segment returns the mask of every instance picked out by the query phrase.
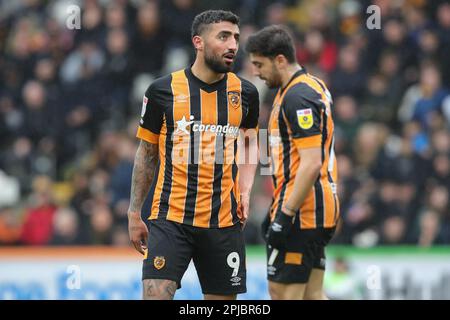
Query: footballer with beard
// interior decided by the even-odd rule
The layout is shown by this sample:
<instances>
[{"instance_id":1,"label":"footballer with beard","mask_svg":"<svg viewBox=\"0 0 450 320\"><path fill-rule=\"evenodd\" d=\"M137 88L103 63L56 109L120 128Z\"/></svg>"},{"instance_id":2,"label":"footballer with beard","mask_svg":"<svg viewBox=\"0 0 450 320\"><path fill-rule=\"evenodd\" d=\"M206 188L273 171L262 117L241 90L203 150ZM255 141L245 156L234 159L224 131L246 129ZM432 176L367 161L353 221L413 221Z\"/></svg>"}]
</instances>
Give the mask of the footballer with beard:
<instances>
[{"instance_id":1,"label":"footballer with beard","mask_svg":"<svg viewBox=\"0 0 450 320\"><path fill-rule=\"evenodd\" d=\"M255 86L231 72L239 46L239 18L231 12L219 10L208 10L196 16L192 25L192 41L197 56L191 66L155 80L146 91L143 100L141 119L137 132L140 143L135 157L128 217L130 239L136 249L144 256L142 277L144 299L172 299L191 260L193 260L205 299L236 299L237 294L246 292L245 248L242 230L249 213L249 197L257 164L237 162L238 136L244 130L257 130L259 111L259 97ZM148 195L153 199L147 225L140 216L144 201ZM253 139L244 148L244 152L257 152L257 140Z\"/></svg>"}]
</instances>

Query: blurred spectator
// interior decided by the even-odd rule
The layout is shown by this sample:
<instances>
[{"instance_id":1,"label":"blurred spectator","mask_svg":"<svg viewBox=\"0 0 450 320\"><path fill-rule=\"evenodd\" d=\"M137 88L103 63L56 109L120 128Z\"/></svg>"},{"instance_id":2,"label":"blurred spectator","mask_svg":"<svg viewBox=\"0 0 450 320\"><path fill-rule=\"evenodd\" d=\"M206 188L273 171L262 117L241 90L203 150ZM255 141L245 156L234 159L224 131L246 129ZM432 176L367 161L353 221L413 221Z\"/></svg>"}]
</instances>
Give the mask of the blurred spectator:
<instances>
[{"instance_id":1,"label":"blurred spectator","mask_svg":"<svg viewBox=\"0 0 450 320\"><path fill-rule=\"evenodd\" d=\"M23 123L23 112L17 108L11 96L5 95L0 97L0 146L6 147L11 140L18 134Z\"/></svg>"},{"instance_id":2,"label":"blurred spectator","mask_svg":"<svg viewBox=\"0 0 450 320\"><path fill-rule=\"evenodd\" d=\"M416 242L418 246L425 247L429 247L433 245L438 244L442 241L439 239L440 233L439 235L440 229L440 221L439 214L432 210L427 210L420 216L419 223L419 227L418 238Z\"/></svg>"},{"instance_id":3,"label":"blurred spectator","mask_svg":"<svg viewBox=\"0 0 450 320\"><path fill-rule=\"evenodd\" d=\"M144 4L138 11L136 24L136 30L131 41L132 53L132 60L134 64L134 73L140 73L145 72L157 74L164 62L164 57L167 44L167 38L160 19L158 5L156 1L152 1Z\"/></svg>"},{"instance_id":4,"label":"blurred spectator","mask_svg":"<svg viewBox=\"0 0 450 320\"><path fill-rule=\"evenodd\" d=\"M318 65L322 71L328 73L334 70L336 65L337 55L337 47L335 43L331 40L325 39L322 33L318 30L311 30L306 33L305 38L305 43L304 47L297 47L297 59L299 63L307 67L311 65Z\"/></svg>"},{"instance_id":5,"label":"blurred spectator","mask_svg":"<svg viewBox=\"0 0 450 320\"><path fill-rule=\"evenodd\" d=\"M431 138L432 141L431 141L433 148L434 149L436 153L446 154L446 153L450 152L450 135L449 135L447 130L446 129L443 129L435 131Z\"/></svg>"},{"instance_id":6,"label":"blurred spectator","mask_svg":"<svg viewBox=\"0 0 450 320\"><path fill-rule=\"evenodd\" d=\"M331 78L330 89L333 93L334 99L342 95L350 95L358 99L362 97L364 90L365 74L360 65L360 60L357 49L350 46L346 46L340 49L338 63L336 70L331 73Z\"/></svg>"},{"instance_id":7,"label":"blurred spectator","mask_svg":"<svg viewBox=\"0 0 450 320\"><path fill-rule=\"evenodd\" d=\"M57 209L52 203L51 194L52 182L47 176L40 176L33 180L33 192L30 198L30 206L26 209L23 226L22 228L20 237L21 243L28 245L47 245L53 236L53 223L54 215Z\"/></svg>"},{"instance_id":8,"label":"blurred spectator","mask_svg":"<svg viewBox=\"0 0 450 320\"><path fill-rule=\"evenodd\" d=\"M49 58L41 58L36 62L34 70L34 75L36 78L38 80L48 88L48 86L52 85L56 86L56 69L55 62ZM53 92L52 95L54 96L56 93Z\"/></svg>"},{"instance_id":9,"label":"blurred spectator","mask_svg":"<svg viewBox=\"0 0 450 320\"><path fill-rule=\"evenodd\" d=\"M37 144L42 138L54 136L55 120L53 116L55 113L54 107L48 102L46 90L40 82L32 80L25 84L23 91L23 97L24 105L22 108L24 116L24 120L21 126L22 135L28 137L33 143Z\"/></svg>"},{"instance_id":10,"label":"blurred spectator","mask_svg":"<svg viewBox=\"0 0 450 320\"><path fill-rule=\"evenodd\" d=\"M275 2L266 7L266 13L266 22L265 20L266 25L270 25L275 24L275 25L282 24L286 24L287 22L287 14L286 9L287 9L285 4L281 2Z\"/></svg>"},{"instance_id":11,"label":"blurred spectator","mask_svg":"<svg viewBox=\"0 0 450 320\"><path fill-rule=\"evenodd\" d=\"M380 58L379 67L379 72L384 78L388 85L387 100L387 108L392 108L394 112L398 109L398 105L400 102L402 94L404 90L404 79L402 75L400 67L401 65L400 58L395 52L386 50L382 54Z\"/></svg>"},{"instance_id":12,"label":"blurred spectator","mask_svg":"<svg viewBox=\"0 0 450 320\"><path fill-rule=\"evenodd\" d=\"M0 206L0 245L13 245L18 244L20 238L21 228L21 222L17 215L12 207Z\"/></svg>"},{"instance_id":13,"label":"blurred spectator","mask_svg":"<svg viewBox=\"0 0 450 320\"><path fill-rule=\"evenodd\" d=\"M77 44L84 42L101 43L104 38L103 15L102 9L96 0L87 0L84 5L81 18L81 26L82 32L77 33L77 38L76 40Z\"/></svg>"},{"instance_id":14,"label":"blurred spectator","mask_svg":"<svg viewBox=\"0 0 450 320\"><path fill-rule=\"evenodd\" d=\"M419 38L419 60L438 60L439 58L440 40L438 36L434 30L430 28L420 31Z\"/></svg>"},{"instance_id":15,"label":"blurred spectator","mask_svg":"<svg viewBox=\"0 0 450 320\"><path fill-rule=\"evenodd\" d=\"M76 213L73 209L69 208L60 208L54 213L53 222L53 234L49 244L54 245L78 245L83 243L80 240L79 223L78 218Z\"/></svg>"},{"instance_id":16,"label":"blurred spectator","mask_svg":"<svg viewBox=\"0 0 450 320\"><path fill-rule=\"evenodd\" d=\"M168 40L168 46L171 48L181 48L190 50L192 45L191 40L191 29L185 26L190 26L198 11L195 0L171 0L169 1L165 1L161 3L164 22L166 29Z\"/></svg>"},{"instance_id":17,"label":"blurred spectator","mask_svg":"<svg viewBox=\"0 0 450 320\"><path fill-rule=\"evenodd\" d=\"M395 103L391 94L391 89L387 78L381 74L375 73L370 76L367 80L367 86L365 96L361 110L361 113L365 119L370 119L373 121L377 121L385 123L389 123L393 120L395 112L394 105Z\"/></svg>"},{"instance_id":18,"label":"blurred spectator","mask_svg":"<svg viewBox=\"0 0 450 320\"><path fill-rule=\"evenodd\" d=\"M365 169L369 169L372 164L376 158L378 152L383 144L386 140L388 135L388 129L384 125L373 123L364 123L359 129L355 138L353 149L353 155L357 166L360 166Z\"/></svg>"},{"instance_id":19,"label":"blurred spectator","mask_svg":"<svg viewBox=\"0 0 450 320\"><path fill-rule=\"evenodd\" d=\"M425 11L419 7L413 6L406 6L403 10L405 26L407 27L408 31L408 36L416 45L419 41L420 33L431 24L428 22Z\"/></svg>"},{"instance_id":20,"label":"blurred spectator","mask_svg":"<svg viewBox=\"0 0 450 320\"><path fill-rule=\"evenodd\" d=\"M381 48L390 50L396 52L402 59L402 68L410 65L416 63L416 57L414 48L413 50L413 45L410 40L407 36L407 32L406 27L402 18L391 16L383 24L382 32L383 34L383 39L382 44L378 50L379 52Z\"/></svg>"},{"instance_id":21,"label":"blurred spectator","mask_svg":"<svg viewBox=\"0 0 450 320\"><path fill-rule=\"evenodd\" d=\"M15 177L19 181L21 190L26 194L30 191L31 182L32 178L32 167L33 145L29 139L24 137L17 137L14 141L8 153L2 153L2 164L4 167L6 172Z\"/></svg>"},{"instance_id":22,"label":"blurred spectator","mask_svg":"<svg viewBox=\"0 0 450 320\"><path fill-rule=\"evenodd\" d=\"M20 187L18 179L14 177L8 176L0 169L0 208L4 207L13 206L18 204L20 199Z\"/></svg>"},{"instance_id":23,"label":"blurred spectator","mask_svg":"<svg viewBox=\"0 0 450 320\"><path fill-rule=\"evenodd\" d=\"M429 192L428 197L428 203L429 207L437 212L441 215L443 216L447 214L448 214L449 206L449 191L445 186L439 185L435 185L437 186L433 186Z\"/></svg>"},{"instance_id":24,"label":"blurred spectator","mask_svg":"<svg viewBox=\"0 0 450 320\"><path fill-rule=\"evenodd\" d=\"M402 106L400 107L399 114L401 120L405 122L406 121L416 120L421 124L424 130L429 130L431 123L432 114L441 113L441 105L443 101L448 95L448 90L441 85L441 78L439 70L434 64L428 63L424 63L421 68L420 79L420 83L409 88L404 96Z\"/></svg>"},{"instance_id":25,"label":"blurred spectator","mask_svg":"<svg viewBox=\"0 0 450 320\"><path fill-rule=\"evenodd\" d=\"M340 17L339 30L342 35L348 37L357 32L363 22L360 15L361 10L361 6L359 2L352 0L347 0L341 2L338 8L339 15Z\"/></svg>"},{"instance_id":26,"label":"blurred spectator","mask_svg":"<svg viewBox=\"0 0 450 320\"><path fill-rule=\"evenodd\" d=\"M353 300L362 298L361 289L363 288L358 288L358 282L351 276L349 262L343 257L337 256L333 262L333 266L331 270L325 274L324 285L325 290L327 297L333 300Z\"/></svg>"},{"instance_id":27,"label":"blurred spectator","mask_svg":"<svg viewBox=\"0 0 450 320\"><path fill-rule=\"evenodd\" d=\"M441 3L436 12L438 23L438 32L442 48L440 58L442 74L443 83L450 84L450 60L445 57L450 56L450 3L443 1L445 2Z\"/></svg>"},{"instance_id":28,"label":"blurred spectator","mask_svg":"<svg viewBox=\"0 0 450 320\"><path fill-rule=\"evenodd\" d=\"M357 179L353 172L354 166L351 158L346 155L339 155L337 158L339 177L338 189L337 189L340 202L342 209L346 208L350 200L356 189L360 186L360 182Z\"/></svg>"},{"instance_id":29,"label":"blurred spectator","mask_svg":"<svg viewBox=\"0 0 450 320\"><path fill-rule=\"evenodd\" d=\"M128 230L126 227L122 226L117 226L112 232L112 245L118 247L125 247L129 246L130 242L129 237Z\"/></svg>"},{"instance_id":30,"label":"blurred spectator","mask_svg":"<svg viewBox=\"0 0 450 320\"><path fill-rule=\"evenodd\" d=\"M410 140L404 138L397 139L391 136L384 147L382 148L377 156L377 160L372 167L372 175L380 181L391 181L400 184L408 184L412 186L419 187L423 186L427 174L429 170L428 162L419 155L413 152L412 144Z\"/></svg>"},{"instance_id":31,"label":"blurred spectator","mask_svg":"<svg viewBox=\"0 0 450 320\"><path fill-rule=\"evenodd\" d=\"M350 96L341 96L335 100L334 106L335 110L335 125L338 132L340 138L345 145L350 146L352 141L356 135L358 131L362 121L359 114L355 99Z\"/></svg>"},{"instance_id":32,"label":"blurred spectator","mask_svg":"<svg viewBox=\"0 0 450 320\"><path fill-rule=\"evenodd\" d=\"M105 61L104 55L96 43L92 41L85 41L80 44L79 49L71 53L62 64L61 69L61 80L68 83L74 83L93 77L102 67Z\"/></svg>"},{"instance_id":33,"label":"blurred spectator","mask_svg":"<svg viewBox=\"0 0 450 320\"><path fill-rule=\"evenodd\" d=\"M111 175L111 181L109 185L111 192L112 200L111 204L118 222L126 226L127 224L127 212L129 205L129 199L131 187L131 181L129 178L132 174L133 167L136 148L134 142L127 137L121 137L117 146L117 152L120 160Z\"/></svg>"},{"instance_id":34,"label":"blurred spectator","mask_svg":"<svg viewBox=\"0 0 450 320\"><path fill-rule=\"evenodd\" d=\"M357 239L357 235L367 231L371 229L375 225L377 225L377 218L376 213L373 208L367 200L360 199L352 201L347 207L341 209L341 213L344 220L344 223L342 232L344 233L341 237L345 243L353 243L355 246L360 244ZM376 239L375 241L372 245L376 243Z\"/></svg>"},{"instance_id":35,"label":"blurred spectator","mask_svg":"<svg viewBox=\"0 0 450 320\"><path fill-rule=\"evenodd\" d=\"M127 106L128 106L130 90L131 85L129 80L131 76L132 68L132 63L130 59L128 48L128 38L126 33L123 29L118 28L109 30L107 36L106 46L107 54L106 61L104 68L106 82L105 86L110 93L109 97L109 105L108 107L110 119L112 121L111 126L119 128L123 127L126 117L130 116Z\"/></svg>"},{"instance_id":36,"label":"blurred spectator","mask_svg":"<svg viewBox=\"0 0 450 320\"><path fill-rule=\"evenodd\" d=\"M450 155L447 151L447 153L438 153L438 154L434 156L432 164L432 171L433 171L432 175L436 182L444 186L448 189L450 189Z\"/></svg>"},{"instance_id":37,"label":"blurred spectator","mask_svg":"<svg viewBox=\"0 0 450 320\"><path fill-rule=\"evenodd\" d=\"M382 227L380 245L398 245L404 242L406 235L406 227L404 219L400 216L395 215L386 219L383 223Z\"/></svg>"},{"instance_id":38,"label":"blurred spectator","mask_svg":"<svg viewBox=\"0 0 450 320\"><path fill-rule=\"evenodd\" d=\"M112 232L113 218L112 214L110 210L107 206L101 204L97 204L92 207L92 212L90 218L90 238L88 243L98 245L108 245L112 244Z\"/></svg>"},{"instance_id":39,"label":"blurred spectator","mask_svg":"<svg viewBox=\"0 0 450 320\"><path fill-rule=\"evenodd\" d=\"M106 28L111 29L119 29L126 28L128 24L127 8L119 3L119 1L111 1L107 6L105 10L105 22Z\"/></svg>"}]
</instances>

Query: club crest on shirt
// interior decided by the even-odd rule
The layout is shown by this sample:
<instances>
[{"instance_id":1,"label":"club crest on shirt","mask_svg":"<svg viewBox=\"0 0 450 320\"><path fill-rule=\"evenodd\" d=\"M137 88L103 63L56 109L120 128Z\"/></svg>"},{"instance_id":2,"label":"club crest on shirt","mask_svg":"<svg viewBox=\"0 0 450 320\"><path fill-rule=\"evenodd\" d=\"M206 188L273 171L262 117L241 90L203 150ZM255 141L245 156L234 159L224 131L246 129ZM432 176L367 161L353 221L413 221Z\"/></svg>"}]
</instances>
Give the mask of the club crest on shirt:
<instances>
[{"instance_id":1,"label":"club crest on shirt","mask_svg":"<svg viewBox=\"0 0 450 320\"><path fill-rule=\"evenodd\" d=\"M228 92L228 101L231 106L236 109L240 106L240 101L241 97L240 92L235 91L232 91Z\"/></svg>"},{"instance_id":2,"label":"club crest on shirt","mask_svg":"<svg viewBox=\"0 0 450 320\"><path fill-rule=\"evenodd\" d=\"M162 269L165 265L165 258L162 256L156 256L154 259L153 264L154 262L154 267L158 270Z\"/></svg>"},{"instance_id":3,"label":"club crest on shirt","mask_svg":"<svg viewBox=\"0 0 450 320\"><path fill-rule=\"evenodd\" d=\"M300 128L304 129L308 129L312 127L314 122L313 119L312 109L310 108L307 109L297 110L297 117Z\"/></svg>"}]
</instances>

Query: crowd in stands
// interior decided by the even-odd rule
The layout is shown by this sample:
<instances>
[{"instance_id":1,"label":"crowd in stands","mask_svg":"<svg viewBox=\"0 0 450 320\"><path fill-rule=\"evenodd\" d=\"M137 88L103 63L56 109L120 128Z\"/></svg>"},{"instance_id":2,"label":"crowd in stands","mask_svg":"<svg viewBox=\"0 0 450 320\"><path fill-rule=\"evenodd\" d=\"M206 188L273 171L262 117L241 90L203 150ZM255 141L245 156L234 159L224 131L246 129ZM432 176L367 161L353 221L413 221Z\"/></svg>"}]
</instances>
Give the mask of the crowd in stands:
<instances>
[{"instance_id":1,"label":"crowd in stands","mask_svg":"<svg viewBox=\"0 0 450 320\"><path fill-rule=\"evenodd\" d=\"M159 76L189 66L195 54L190 40L190 25L196 14L206 9L232 10L241 17L241 47L234 71L253 82L260 91L260 128L266 128L274 92L254 77L243 47L248 36L262 27L272 24L288 25L295 38L298 62L310 72L326 82L333 96L336 141L335 145L339 174L338 190L342 217L333 243L365 247L407 244L419 246L450 244L450 4L446 1L404 0L397 1L379 0L287 0L283 1L221 0L88 0L82 1L0 0L0 245L103 245L128 246L127 219L132 168L138 141L135 137L141 111L142 96L149 84ZM258 172L251 200L251 215L245 231L247 244L261 244L260 225L271 202L271 177ZM67 28L68 6L75 3L81 7L80 30ZM366 22L371 14L366 11L369 5L376 5L380 14L380 28L371 29ZM144 213L150 209L146 202Z\"/></svg>"}]
</instances>

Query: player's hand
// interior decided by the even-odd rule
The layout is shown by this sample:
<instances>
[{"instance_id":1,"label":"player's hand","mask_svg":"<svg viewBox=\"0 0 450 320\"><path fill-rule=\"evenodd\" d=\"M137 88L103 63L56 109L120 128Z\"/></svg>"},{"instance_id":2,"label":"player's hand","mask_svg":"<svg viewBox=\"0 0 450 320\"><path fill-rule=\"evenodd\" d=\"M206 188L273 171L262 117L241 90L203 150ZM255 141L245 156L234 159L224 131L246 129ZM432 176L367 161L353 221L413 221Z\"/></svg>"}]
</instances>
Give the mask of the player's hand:
<instances>
[{"instance_id":1,"label":"player's hand","mask_svg":"<svg viewBox=\"0 0 450 320\"><path fill-rule=\"evenodd\" d=\"M242 230L244 228L249 215L249 211L250 195L245 193L241 193L243 194L240 194L240 204L238 210L238 215L240 219L240 222L242 226Z\"/></svg>"},{"instance_id":2,"label":"player's hand","mask_svg":"<svg viewBox=\"0 0 450 320\"><path fill-rule=\"evenodd\" d=\"M128 228L130 240L136 250L140 253L144 255L147 248L148 232L147 226L142 220L139 212L128 212Z\"/></svg>"},{"instance_id":3,"label":"player's hand","mask_svg":"<svg viewBox=\"0 0 450 320\"><path fill-rule=\"evenodd\" d=\"M274 221L270 225L267 234L267 244L273 248L280 249L285 249L287 241L293 222L294 217L288 215L281 210L277 210L279 211L276 213Z\"/></svg>"},{"instance_id":4,"label":"player's hand","mask_svg":"<svg viewBox=\"0 0 450 320\"><path fill-rule=\"evenodd\" d=\"M261 224L261 235L264 241L267 242L268 228L269 230L270 222L270 208L269 210Z\"/></svg>"}]
</instances>

